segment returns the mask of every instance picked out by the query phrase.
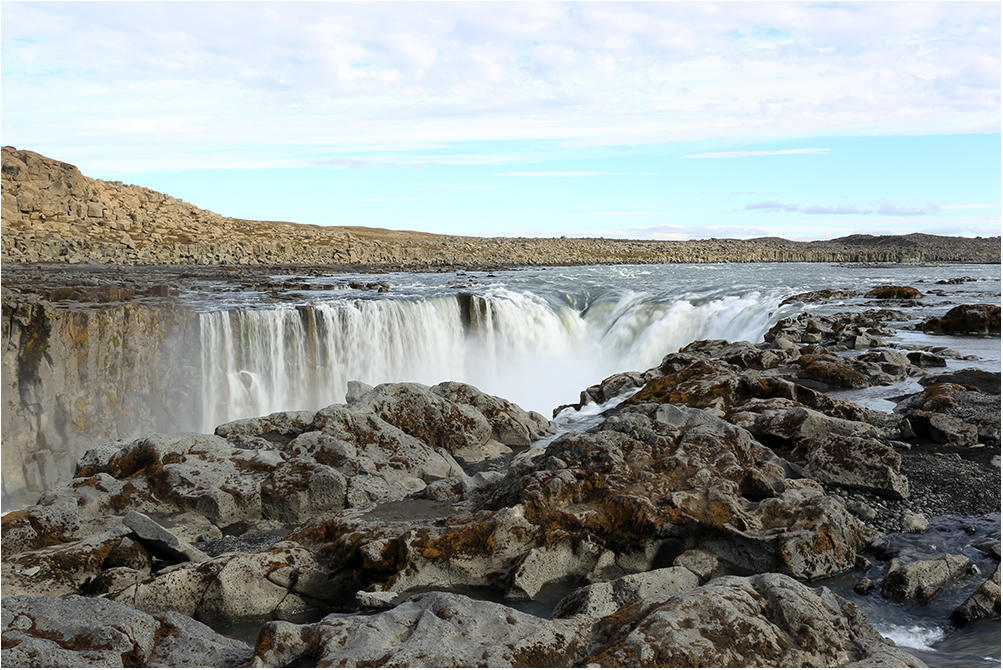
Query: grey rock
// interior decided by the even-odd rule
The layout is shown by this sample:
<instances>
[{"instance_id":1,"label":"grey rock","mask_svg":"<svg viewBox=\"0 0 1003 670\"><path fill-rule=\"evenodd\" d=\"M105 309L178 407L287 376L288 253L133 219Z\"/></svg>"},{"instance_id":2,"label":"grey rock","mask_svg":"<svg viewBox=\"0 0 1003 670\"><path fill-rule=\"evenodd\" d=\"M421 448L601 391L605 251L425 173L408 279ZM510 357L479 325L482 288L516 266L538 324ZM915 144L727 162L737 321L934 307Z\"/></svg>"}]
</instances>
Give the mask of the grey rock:
<instances>
[{"instance_id":1,"label":"grey rock","mask_svg":"<svg viewBox=\"0 0 1003 670\"><path fill-rule=\"evenodd\" d=\"M746 577L721 577L675 597L653 596L597 624L595 635L597 643L582 664L606 667L843 667L866 665L885 667L924 667L918 659L900 650L874 630L855 606L825 588L810 589L788 576L768 573Z\"/></svg>"},{"instance_id":2,"label":"grey rock","mask_svg":"<svg viewBox=\"0 0 1003 670\"><path fill-rule=\"evenodd\" d=\"M330 616L318 623L296 626L282 622L267 622L259 635L252 667L281 667L305 656L315 657L319 667L343 666L348 667L469 667L476 664L491 667L566 667L582 656L588 640L588 627L580 620L545 620L493 602L475 600L456 594L434 592L412 597L390 610L363 617Z\"/></svg>"},{"instance_id":3,"label":"grey rock","mask_svg":"<svg viewBox=\"0 0 1003 670\"><path fill-rule=\"evenodd\" d=\"M970 564L968 557L943 553L930 559L905 563L894 557L889 563L885 572L882 593L886 598L931 601L940 590L965 576Z\"/></svg>"},{"instance_id":4,"label":"grey rock","mask_svg":"<svg viewBox=\"0 0 1003 670\"><path fill-rule=\"evenodd\" d=\"M1000 566L998 565L990 579L986 580L952 615L952 621L962 626L979 619L1000 618L1001 614L1000 583Z\"/></svg>"},{"instance_id":5,"label":"grey rock","mask_svg":"<svg viewBox=\"0 0 1003 670\"><path fill-rule=\"evenodd\" d=\"M929 522L923 514L906 511L902 513L901 526L902 533L925 533L929 528Z\"/></svg>"},{"instance_id":6,"label":"grey rock","mask_svg":"<svg viewBox=\"0 0 1003 670\"><path fill-rule=\"evenodd\" d=\"M901 457L895 450L876 440L849 436L829 436L810 443L807 464L802 472L802 476L815 479L820 482L874 493L893 499L906 499L909 495L908 480L900 473Z\"/></svg>"},{"instance_id":7,"label":"grey rock","mask_svg":"<svg viewBox=\"0 0 1003 670\"><path fill-rule=\"evenodd\" d=\"M145 612L103 599L69 595L58 598L41 596L20 596L3 598L2 619L4 644L3 665L7 667L193 667L199 666L235 667L248 661L253 652L245 643L216 633L207 626L175 612Z\"/></svg>"},{"instance_id":8,"label":"grey rock","mask_svg":"<svg viewBox=\"0 0 1003 670\"><path fill-rule=\"evenodd\" d=\"M347 381L346 403L351 404L355 402L360 398L373 390L374 387L359 381L353 380Z\"/></svg>"},{"instance_id":9,"label":"grey rock","mask_svg":"<svg viewBox=\"0 0 1003 670\"><path fill-rule=\"evenodd\" d=\"M209 559L207 555L176 536L168 530L144 514L131 510L124 518L124 524L134 531L141 539L158 551L165 553L175 560L201 562Z\"/></svg>"},{"instance_id":10,"label":"grey rock","mask_svg":"<svg viewBox=\"0 0 1003 670\"><path fill-rule=\"evenodd\" d=\"M593 584L578 589L569 594L558 603L552 615L553 618L583 617L597 619L612 614L625 605L656 595L673 596L697 587L700 583L699 578L688 569L681 567L670 567L624 576L613 581Z\"/></svg>"}]
</instances>

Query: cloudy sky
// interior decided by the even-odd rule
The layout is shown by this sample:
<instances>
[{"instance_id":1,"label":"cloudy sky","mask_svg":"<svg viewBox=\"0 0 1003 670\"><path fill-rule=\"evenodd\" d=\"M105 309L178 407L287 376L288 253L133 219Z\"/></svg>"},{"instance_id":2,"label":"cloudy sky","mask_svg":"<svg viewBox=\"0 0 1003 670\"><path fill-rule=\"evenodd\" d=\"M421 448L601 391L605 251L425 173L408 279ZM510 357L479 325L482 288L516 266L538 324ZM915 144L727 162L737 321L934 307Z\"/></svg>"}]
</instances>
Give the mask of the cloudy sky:
<instances>
[{"instance_id":1,"label":"cloudy sky","mask_svg":"<svg viewBox=\"0 0 1003 670\"><path fill-rule=\"evenodd\" d=\"M2 142L75 164L88 176L148 186L229 216L328 225L360 225L470 235L590 236L674 239L776 235L798 239L821 239L856 233L1001 234L1000 2L758 3L575 3L13 2L0 4Z\"/></svg>"}]
</instances>

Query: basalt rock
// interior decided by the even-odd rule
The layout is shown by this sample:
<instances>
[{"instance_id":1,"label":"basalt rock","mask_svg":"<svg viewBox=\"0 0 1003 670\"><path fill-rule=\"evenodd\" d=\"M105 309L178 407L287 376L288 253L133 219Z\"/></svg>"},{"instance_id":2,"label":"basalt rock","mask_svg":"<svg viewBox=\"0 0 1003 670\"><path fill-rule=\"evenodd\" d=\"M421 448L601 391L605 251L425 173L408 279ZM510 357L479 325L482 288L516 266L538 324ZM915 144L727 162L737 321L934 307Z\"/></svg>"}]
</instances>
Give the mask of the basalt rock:
<instances>
[{"instance_id":1,"label":"basalt rock","mask_svg":"<svg viewBox=\"0 0 1003 670\"><path fill-rule=\"evenodd\" d=\"M799 294L788 297L781 301L780 305L785 305L798 302L807 303L816 303L827 302L833 300L843 300L852 298L861 295L860 291L832 289L824 289Z\"/></svg>"},{"instance_id":2,"label":"basalt rock","mask_svg":"<svg viewBox=\"0 0 1003 670\"><path fill-rule=\"evenodd\" d=\"M890 286L884 286L876 287L866 293L864 297L869 298L874 298L886 300L892 299L901 300L910 300L922 298L922 292L912 287L906 286Z\"/></svg>"},{"instance_id":3,"label":"basalt rock","mask_svg":"<svg viewBox=\"0 0 1003 670\"><path fill-rule=\"evenodd\" d=\"M1000 306L984 304L975 304L973 305L960 305L951 309L942 317L931 319L919 325L919 329L929 332L937 332L967 334L1000 334Z\"/></svg>"}]
</instances>

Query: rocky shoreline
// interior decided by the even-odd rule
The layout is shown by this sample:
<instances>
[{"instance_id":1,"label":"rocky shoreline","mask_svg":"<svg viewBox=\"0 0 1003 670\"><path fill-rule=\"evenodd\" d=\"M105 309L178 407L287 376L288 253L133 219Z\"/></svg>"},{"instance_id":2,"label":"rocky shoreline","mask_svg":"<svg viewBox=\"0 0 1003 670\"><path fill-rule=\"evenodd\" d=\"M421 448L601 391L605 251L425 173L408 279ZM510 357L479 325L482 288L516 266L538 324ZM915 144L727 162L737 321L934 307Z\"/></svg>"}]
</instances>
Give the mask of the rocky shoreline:
<instances>
[{"instance_id":1,"label":"rocky shoreline","mask_svg":"<svg viewBox=\"0 0 1003 670\"><path fill-rule=\"evenodd\" d=\"M347 226L322 226L236 219L222 216L150 189L85 177L72 165L8 146L2 148L2 231L0 235L0 260L4 265L50 263L68 265L144 266L159 265L230 266L311 266L421 270L531 266L660 263L818 262L841 263L1000 263L1000 238L966 238L916 234L900 236L855 235L828 241L798 242L773 237L748 240L720 239L682 241L624 240L597 238L491 238L452 236Z\"/></svg>"},{"instance_id":2,"label":"rocky shoreline","mask_svg":"<svg viewBox=\"0 0 1003 670\"><path fill-rule=\"evenodd\" d=\"M903 548L902 537L924 536L932 519L1000 513L1000 375L972 368L938 373L948 359L964 359L964 353L942 348L896 349L886 341L899 322L904 291L877 298L882 306L862 312L784 318L759 342L695 341L649 370L616 374L582 391L577 407L597 403L607 408L599 426L556 435L553 421L463 383L351 385L345 402L314 411L283 412L221 424L212 435L166 433L97 445L80 458L73 481L45 492L36 504L2 517L3 665L8 666L258 667L321 666L852 666L917 667L923 663L878 634L851 599L816 582L844 574L863 574L856 591L896 602L929 603L963 583L967 597L944 626L999 618L1000 522L972 528L970 542L996 570L976 578L965 555L916 556ZM893 412L872 411L832 393L910 379L918 379L924 390L900 398ZM999 306L968 305L922 326L999 337ZM567 593L542 618L519 610L518 603L546 600L557 586ZM258 629L253 645L214 632L243 622ZM494 593L490 600L457 593Z\"/></svg>"}]
</instances>

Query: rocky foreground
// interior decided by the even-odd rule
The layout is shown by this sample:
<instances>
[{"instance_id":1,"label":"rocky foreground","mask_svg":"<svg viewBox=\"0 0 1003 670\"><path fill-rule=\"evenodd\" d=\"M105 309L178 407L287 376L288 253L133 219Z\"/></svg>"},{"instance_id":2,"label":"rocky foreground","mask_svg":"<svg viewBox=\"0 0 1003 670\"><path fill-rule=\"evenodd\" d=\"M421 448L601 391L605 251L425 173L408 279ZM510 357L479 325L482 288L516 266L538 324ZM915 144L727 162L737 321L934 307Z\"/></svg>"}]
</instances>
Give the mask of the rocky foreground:
<instances>
[{"instance_id":1,"label":"rocky foreground","mask_svg":"<svg viewBox=\"0 0 1003 670\"><path fill-rule=\"evenodd\" d=\"M880 568L880 578L860 581L856 589L899 602L929 602L969 575L970 558L944 553L921 560L898 549L897 534L926 532L929 516L989 514L1000 510L1000 375L973 369L930 374L961 353L944 349L898 350L885 341L902 318L891 295L886 309L824 317L809 313L779 322L761 342L696 341L648 371L617 374L583 391L579 402L610 405L601 425L554 437L554 422L462 383L351 385L346 402L314 411L284 412L220 425L214 435L162 434L98 445L79 460L73 481L43 494L37 504L2 517L2 658L4 666L523 666L922 666L921 662L878 634L852 602L812 582L869 566ZM901 399L894 413L873 412L828 392L907 379L918 378L925 390ZM956 626L1001 615L998 566L951 616ZM930 329L999 334L999 307L962 305ZM542 619L509 606L517 601L540 600L558 583L574 588ZM241 622L261 625L253 647L213 630ZM999 565L999 527L971 540ZM455 593L460 588L495 594L496 603Z\"/></svg>"},{"instance_id":2,"label":"rocky foreground","mask_svg":"<svg viewBox=\"0 0 1003 670\"><path fill-rule=\"evenodd\" d=\"M925 235L887 236L856 235L828 241L796 242L773 237L748 240L715 239L675 242L581 238L491 238L448 236L347 226L318 226L228 218L150 189L84 177L75 166L9 146L2 148L2 231L0 235L0 260L4 263L48 263L110 265L308 265L425 269L451 267L542 266L641 263L768 262L929 262L1000 263L1000 238L966 238Z\"/></svg>"}]
</instances>

